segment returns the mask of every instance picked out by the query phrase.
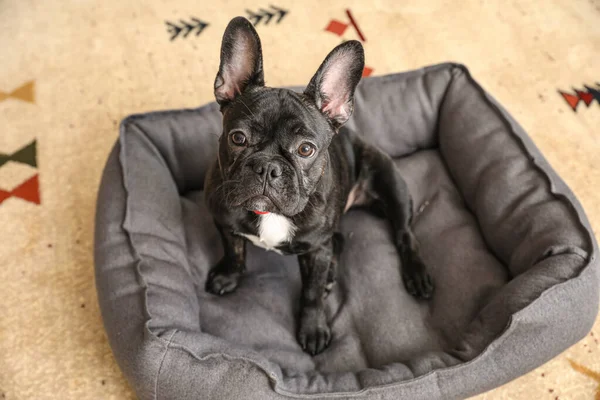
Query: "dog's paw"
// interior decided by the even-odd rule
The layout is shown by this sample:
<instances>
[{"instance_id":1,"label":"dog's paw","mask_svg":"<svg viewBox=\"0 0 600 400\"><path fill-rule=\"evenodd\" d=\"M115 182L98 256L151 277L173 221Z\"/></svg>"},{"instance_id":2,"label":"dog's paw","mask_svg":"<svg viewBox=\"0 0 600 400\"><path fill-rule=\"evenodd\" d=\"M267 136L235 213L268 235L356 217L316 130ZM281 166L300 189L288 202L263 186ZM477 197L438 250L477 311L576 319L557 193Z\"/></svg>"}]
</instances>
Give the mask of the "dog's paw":
<instances>
[{"instance_id":1,"label":"dog's paw","mask_svg":"<svg viewBox=\"0 0 600 400\"><path fill-rule=\"evenodd\" d=\"M210 293L217 295L223 295L234 291L237 287L243 272L235 271L224 271L218 268L214 268L209 272L205 286L205 290Z\"/></svg>"},{"instance_id":2,"label":"dog's paw","mask_svg":"<svg viewBox=\"0 0 600 400\"><path fill-rule=\"evenodd\" d=\"M297 338L300 345L304 351L314 356L325 350L328 346L332 337L330 328L329 328L324 310L316 308L305 308L302 312L298 334Z\"/></svg>"},{"instance_id":3,"label":"dog's paw","mask_svg":"<svg viewBox=\"0 0 600 400\"><path fill-rule=\"evenodd\" d=\"M406 267L403 266L402 279L403 277L404 284L408 293L417 298L424 299L429 299L433 296L434 286L431 276L427 273L426 268L420 259L418 259L413 260L410 266Z\"/></svg>"}]
</instances>

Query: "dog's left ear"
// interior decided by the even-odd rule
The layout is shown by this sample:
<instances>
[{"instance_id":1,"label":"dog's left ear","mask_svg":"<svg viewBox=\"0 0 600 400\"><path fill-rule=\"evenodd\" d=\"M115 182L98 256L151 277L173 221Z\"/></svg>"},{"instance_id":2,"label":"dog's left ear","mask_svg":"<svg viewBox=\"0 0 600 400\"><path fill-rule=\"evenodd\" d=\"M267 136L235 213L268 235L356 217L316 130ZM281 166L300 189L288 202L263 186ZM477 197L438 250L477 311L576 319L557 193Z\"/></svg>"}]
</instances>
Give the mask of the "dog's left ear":
<instances>
[{"instance_id":1,"label":"dog's left ear","mask_svg":"<svg viewBox=\"0 0 600 400\"><path fill-rule=\"evenodd\" d=\"M261 43L258 35L252 24L244 17L236 17L230 21L223 36L221 49L220 66L214 84L214 92L217 102L223 107L233 100L245 90L252 86L264 86L264 79Z\"/></svg>"},{"instance_id":2,"label":"dog's left ear","mask_svg":"<svg viewBox=\"0 0 600 400\"><path fill-rule=\"evenodd\" d=\"M351 116L353 109L353 101L355 89L361 78L364 66L364 51L360 42L353 40L342 43L331 51L309 83L304 93L315 102L318 109L327 116L332 124L337 128L346 122Z\"/></svg>"}]
</instances>

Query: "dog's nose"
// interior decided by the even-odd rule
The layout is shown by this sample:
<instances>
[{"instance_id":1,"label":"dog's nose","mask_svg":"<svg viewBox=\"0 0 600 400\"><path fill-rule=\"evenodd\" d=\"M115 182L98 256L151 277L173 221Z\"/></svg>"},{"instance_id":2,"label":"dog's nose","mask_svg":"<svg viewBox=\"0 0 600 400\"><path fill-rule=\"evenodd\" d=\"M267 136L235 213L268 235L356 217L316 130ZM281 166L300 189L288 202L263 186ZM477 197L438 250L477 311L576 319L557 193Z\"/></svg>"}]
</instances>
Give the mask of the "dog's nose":
<instances>
[{"instance_id":1,"label":"dog's nose","mask_svg":"<svg viewBox=\"0 0 600 400\"><path fill-rule=\"evenodd\" d=\"M263 165L258 163L254 165L253 168L252 168L255 173L261 176L263 175L264 169Z\"/></svg>"},{"instance_id":2,"label":"dog's nose","mask_svg":"<svg viewBox=\"0 0 600 400\"><path fill-rule=\"evenodd\" d=\"M259 163L255 164L252 168L255 173L260 176L261 180L268 179L269 181L273 181L282 175L282 170L281 166L277 163L273 162L268 162L263 164Z\"/></svg>"},{"instance_id":3,"label":"dog's nose","mask_svg":"<svg viewBox=\"0 0 600 400\"><path fill-rule=\"evenodd\" d=\"M275 179L281 176L282 174L282 170L281 166L277 163L269 163L268 166L267 172L268 176L271 180Z\"/></svg>"}]
</instances>

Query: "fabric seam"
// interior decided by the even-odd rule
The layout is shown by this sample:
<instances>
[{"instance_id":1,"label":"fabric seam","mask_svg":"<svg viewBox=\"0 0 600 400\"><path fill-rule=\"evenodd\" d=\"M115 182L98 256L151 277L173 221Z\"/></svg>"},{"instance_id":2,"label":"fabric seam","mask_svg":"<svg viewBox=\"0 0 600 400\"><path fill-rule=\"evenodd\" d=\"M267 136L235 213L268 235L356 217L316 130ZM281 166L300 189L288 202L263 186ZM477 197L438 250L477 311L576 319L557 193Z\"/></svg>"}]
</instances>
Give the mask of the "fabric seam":
<instances>
[{"instance_id":1,"label":"fabric seam","mask_svg":"<svg viewBox=\"0 0 600 400\"><path fill-rule=\"evenodd\" d=\"M155 400L158 400L158 384L163 365L167 354L172 342L172 340L177 331L176 329L175 329L166 341L166 344L164 352L161 358L160 364L156 374L155 381L155 390L154 396Z\"/></svg>"}]
</instances>

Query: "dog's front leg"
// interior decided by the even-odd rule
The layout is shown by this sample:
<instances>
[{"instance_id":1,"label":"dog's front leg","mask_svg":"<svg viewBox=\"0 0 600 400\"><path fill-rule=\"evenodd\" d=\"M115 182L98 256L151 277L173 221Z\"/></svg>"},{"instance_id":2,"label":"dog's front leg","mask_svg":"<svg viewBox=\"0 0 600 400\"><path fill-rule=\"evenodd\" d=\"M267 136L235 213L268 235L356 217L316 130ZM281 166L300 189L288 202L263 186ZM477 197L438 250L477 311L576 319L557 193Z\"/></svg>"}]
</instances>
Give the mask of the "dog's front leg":
<instances>
[{"instance_id":1,"label":"dog's front leg","mask_svg":"<svg viewBox=\"0 0 600 400\"><path fill-rule=\"evenodd\" d=\"M298 257L302 281L302 288L298 336L298 341L302 348L311 355L315 355L321 352L328 346L331 339L331 332L327 320L324 301L327 293L328 277L334 254L333 243L330 239L316 250Z\"/></svg>"},{"instance_id":2,"label":"dog's front leg","mask_svg":"<svg viewBox=\"0 0 600 400\"><path fill-rule=\"evenodd\" d=\"M228 230L217 223L216 225L221 237L224 250L224 256L209 272L206 283L205 291L218 295L222 295L231 292L235 290L242 275L245 270L245 239L235 235Z\"/></svg>"}]
</instances>

